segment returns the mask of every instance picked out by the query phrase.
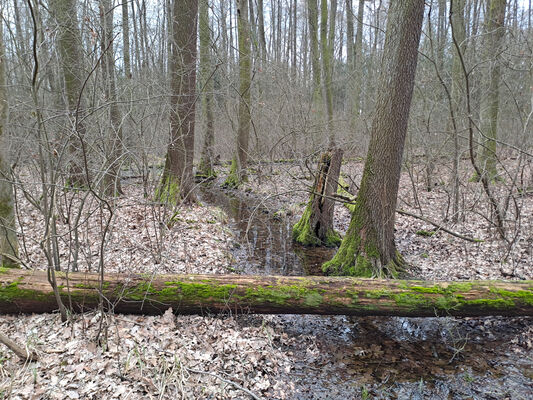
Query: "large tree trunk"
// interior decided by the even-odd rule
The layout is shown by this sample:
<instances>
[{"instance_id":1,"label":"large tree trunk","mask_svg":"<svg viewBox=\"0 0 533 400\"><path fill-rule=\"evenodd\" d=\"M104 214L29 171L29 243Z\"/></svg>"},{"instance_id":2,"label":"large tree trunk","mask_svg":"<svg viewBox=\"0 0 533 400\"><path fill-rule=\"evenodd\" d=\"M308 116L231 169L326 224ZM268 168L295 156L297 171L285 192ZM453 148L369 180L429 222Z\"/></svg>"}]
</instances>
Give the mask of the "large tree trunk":
<instances>
[{"instance_id":1,"label":"large tree trunk","mask_svg":"<svg viewBox=\"0 0 533 400\"><path fill-rule=\"evenodd\" d=\"M323 154L319 163L314 185L311 192L310 199L299 222L294 225L293 230L293 239L299 243L308 246L317 246L324 245L330 247L337 246L341 240L339 234L333 230L333 222L335 201L333 197L336 192L338 187L343 151L338 149L334 151L329 151Z\"/></svg>"},{"instance_id":2,"label":"large tree trunk","mask_svg":"<svg viewBox=\"0 0 533 400\"><path fill-rule=\"evenodd\" d=\"M116 313L141 314L161 314L170 307L178 314L232 313L377 315L427 317L442 316L533 315L533 283L529 281L504 282L500 281L440 282L359 279L347 277L310 277L219 275L161 275L153 277L142 275L109 275L102 287L106 308ZM44 271L29 271L3 268L0 272L0 314L17 313L42 313L55 311L57 307L55 298ZM100 300L98 274L69 273L67 280L65 274L58 276L58 286L65 304L71 304L75 312L84 311L96 308Z\"/></svg>"},{"instance_id":3,"label":"large tree trunk","mask_svg":"<svg viewBox=\"0 0 533 400\"><path fill-rule=\"evenodd\" d=\"M251 122L251 48L249 16L247 0L236 0L237 10L237 19L239 59L239 97L238 120L237 145L236 157L234 158L229 175L225 182L225 186L235 188L247 179L246 172L249 148L249 138Z\"/></svg>"},{"instance_id":4,"label":"large tree trunk","mask_svg":"<svg viewBox=\"0 0 533 400\"><path fill-rule=\"evenodd\" d=\"M13 196L13 190L8 156L5 150L8 148L5 133L5 126L8 106L6 92L5 66L6 62L3 39L3 26L1 18L0 20L0 266L16 266L18 263L18 241L16 231Z\"/></svg>"},{"instance_id":5,"label":"large tree trunk","mask_svg":"<svg viewBox=\"0 0 533 400\"><path fill-rule=\"evenodd\" d=\"M195 199L193 192L194 184L193 167L196 90L197 26L197 17L198 5L197 0L174 0L173 21L172 55L170 77L171 75L171 109L170 118L171 140L168 147L164 172L156 196L160 201L175 203L179 200L191 201Z\"/></svg>"},{"instance_id":6,"label":"large tree trunk","mask_svg":"<svg viewBox=\"0 0 533 400\"><path fill-rule=\"evenodd\" d=\"M323 270L333 274L348 275L372 276L395 275L397 270L401 268L403 263L395 247L394 234L395 213L403 153L417 61L418 49L425 3L418 0L391 1L389 13L376 110L372 125L371 138L360 188L348 231L335 257L323 266Z\"/></svg>"}]
</instances>

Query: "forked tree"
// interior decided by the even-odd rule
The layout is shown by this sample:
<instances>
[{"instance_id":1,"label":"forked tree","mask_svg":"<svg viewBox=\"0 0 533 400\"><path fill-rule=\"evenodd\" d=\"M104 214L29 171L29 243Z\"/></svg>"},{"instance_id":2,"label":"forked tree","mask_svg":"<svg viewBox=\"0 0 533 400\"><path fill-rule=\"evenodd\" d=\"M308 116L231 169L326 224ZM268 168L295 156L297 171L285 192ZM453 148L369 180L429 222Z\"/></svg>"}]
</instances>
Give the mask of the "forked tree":
<instances>
[{"instance_id":1,"label":"forked tree","mask_svg":"<svg viewBox=\"0 0 533 400\"><path fill-rule=\"evenodd\" d=\"M393 276L405 266L401 256L397 251L394 239L395 214L403 153L418 56L418 50L424 10L424 2L419 0L391 1L388 19L376 109L372 123L370 142L361 182L349 228L334 258L323 265L323 270L331 274L363 276Z\"/></svg>"},{"instance_id":2,"label":"forked tree","mask_svg":"<svg viewBox=\"0 0 533 400\"><path fill-rule=\"evenodd\" d=\"M194 185L193 166L194 148L196 88L197 30L198 0L174 0L172 20L172 45L170 65L171 91L170 129L170 141L168 145L164 171L156 195L157 199L164 202L176 203L180 200L192 201L196 198L193 193Z\"/></svg>"},{"instance_id":3,"label":"forked tree","mask_svg":"<svg viewBox=\"0 0 533 400\"><path fill-rule=\"evenodd\" d=\"M15 226L15 220L13 196L13 190L11 182L11 178L9 162L5 151L7 147L6 143L5 130L8 106L6 92L5 66L6 62L3 39L3 33L2 18L0 18L0 266L13 267L18 265L18 244Z\"/></svg>"}]
</instances>

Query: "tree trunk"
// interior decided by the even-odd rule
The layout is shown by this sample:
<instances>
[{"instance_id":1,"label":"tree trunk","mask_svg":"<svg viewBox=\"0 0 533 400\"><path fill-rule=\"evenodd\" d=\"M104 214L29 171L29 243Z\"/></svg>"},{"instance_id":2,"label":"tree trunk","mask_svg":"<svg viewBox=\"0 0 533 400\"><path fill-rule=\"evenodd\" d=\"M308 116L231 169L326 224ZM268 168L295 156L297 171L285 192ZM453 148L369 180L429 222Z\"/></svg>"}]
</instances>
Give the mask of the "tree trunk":
<instances>
[{"instance_id":1,"label":"tree trunk","mask_svg":"<svg viewBox=\"0 0 533 400\"><path fill-rule=\"evenodd\" d=\"M237 19L239 59L239 99L238 118L237 149L236 156L233 161L229 175L225 182L225 186L235 188L247 180L246 171L249 147L249 138L251 122L251 50L250 31L248 18L248 4L247 0L236 0L237 10Z\"/></svg>"},{"instance_id":2,"label":"tree trunk","mask_svg":"<svg viewBox=\"0 0 533 400\"><path fill-rule=\"evenodd\" d=\"M337 6L337 0L330 1L331 7L329 15L329 33L328 30L328 0L321 0L321 17L320 36L322 55L323 84L324 88L324 99L326 107L328 138L328 148L332 149L335 148L335 133L333 125L333 91L332 87L333 81L334 36L335 32L335 25Z\"/></svg>"},{"instance_id":3,"label":"tree trunk","mask_svg":"<svg viewBox=\"0 0 533 400\"><path fill-rule=\"evenodd\" d=\"M485 55L489 58L487 74L484 80L488 85L483 100L481 110L481 131L482 135L481 164L482 173L486 174L488 181L496 179L498 175L497 168L496 144L499 106L499 101L500 67L498 54L501 48L502 42L505 32L504 25L506 5L506 0L491 0L489 6L489 13L486 25L487 42Z\"/></svg>"},{"instance_id":4,"label":"tree trunk","mask_svg":"<svg viewBox=\"0 0 533 400\"><path fill-rule=\"evenodd\" d=\"M58 25L58 46L63 74L65 92L68 112L74 131L67 137L69 153L68 168L69 171L68 184L74 186L84 186L88 183L81 160L83 159L79 151L80 147L79 141L85 136L85 128L84 123L78 119L82 112L82 105L81 92L84 78L83 74L82 51L81 36L78 23L76 0L50 0L50 7Z\"/></svg>"},{"instance_id":5,"label":"tree trunk","mask_svg":"<svg viewBox=\"0 0 533 400\"><path fill-rule=\"evenodd\" d=\"M199 71L200 75L200 88L202 91L201 97L202 105L202 115L205 126L205 131L201 159L198 167L197 176L202 179L211 179L216 177L214 166L214 130L213 101L214 86L212 74L213 74L211 58L211 36L210 32L208 0L200 0L199 7L200 65Z\"/></svg>"},{"instance_id":6,"label":"tree trunk","mask_svg":"<svg viewBox=\"0 0 533 400\"><path fill-rule=\"evenodd\" d=\"M130 52L129 29L129 24L128 1L124 0L122 2L122 25L123 47L123 51L124 71L126 79L131 79L132 75L131 69Z\"/></svg>"},{"instance_id":7,"label":"tree trunk","mask_svg":"<svg viewBox=\"0 0 533 400\"><path fill-rule=\"evenodd\" d=\"M316 115L322 115L321 86L321 76L320 59L318 35L318 7L317 0L307 0L308 8L308 19L311 53L312 78L313 85L312 102Z\"/></svg>"},{"instance_id":8,"label":"tree trunk","mask_svg":"<svg viewBox=\"0 0 533 400\"><path fill-rule=\"evenodd\" d=\"M299 222L294 225L293 230L293 239L297 242L307 246L317 246L324 245L330 247L337 246L341 240L339 234L333 230L333 221L335 201L332 196L337 192L342 159L342 150L337 149L333 151L329 151L323 154L318 165L318 170L308 204Z\"/></svg>"},{"instance_id":9,"label":"tree trunk","mask_svg":"<svg viewBox=\"0 0 533 400\"><path fill-rule=\"evenodd\" d=\"M404 264L395 247L394 236L395 213L403 152L418 56L418 49L425 3L418 0L391 2L389 12L378 96L371 132L371 137L363 174L355 207L348 230L337 253L332 260L324 264L323 269L329 273L341 275L375 276L394 275Z\"/></svg>"},{"instance_id":10,"label":"tree trunk","mask_svg":"<svg viewBox=\"0 0 533 400\"><path fill-rule=\"evenodd\" d=\"M454 146L453 155L452 178L452 221L457 222L459 219L459 204L460 194L459 169L460 149L459 136L465 128L464 108L464 100L462 88L464 87L464 79L460 57L464 57L466 48L465 7L465 0L457 0L452 2L450 11L451 15L452 27L454 36L459 44L459 48L454 48L452 64L451 107L453 107L452 117L450 122L453 142ZM457 54L459 50L461 54Z\"/></svg>"},{"instance_id":11,"label":"tree trunk","mask_svg":"<svg viewBox=\"0 0 533 400\"><path fill-rule=\"evenodd\" d=\"M362 94L363 62L363 28L364 6L364 0L359 0L357 22L357 27L354 50L355 52L353 60L353 65L355 77L354 100L354 105L353 110L354 114L354 118L358 119L362 109L361 92ZM354 128L357 128L354 122Z\"/></svg>"},{"instance_id":12,"label":"tree trunk","mask_svg":"<svg viewBox=\"0 0 533 400\"><path fill-rule=\"evenodd\" d=\"M2 20L0 17L0 265L12 267L18 265L18 241L16 233L12 180L8 155L6 151L8 147L5 132L8 105L7 101L6 84L6 59L3 38L3 27Z\"/></svg>"},{"instance_id":13,"label":"tree trunk","mask_svg":"<svg viewBox=\"0 0 533 400\"><path fill-rule=\"evenodd\" d=\"M264 68L268 57L267 54L266 39L265 35L264 12L263 0L258 0L257 3L258 25L258 32L259 36L261 60L260 65Z\"/></svg>"},{"instance_id":14,"label":"tree trunk","mask_svg":"<svg viewBox=\"0 0 533 400\"><path fill-rule=\"evenodd\" d=\"M533 316L533 287L531 281L481 281L441 282L394 280L374 280L345 277L312 277L221 275L159 275L151 278L141 275L110 275L102 286L106 307L115 313L159 315L171 307L177 314L242 313L277 314L367 315L406 316L416 317L504 315L509 316ZM29 271L3 268L0 272L0 314L27 313L48 313L57 310L57 303L44 271ZM100 301L98 274L72 273L58 275L58 287L65 304L71 304L75 313L96 308Z\"/></svg>"},{"instance_id":15,"label":"tree trunk","mask_svg":"<svg viewBox=\"0 0 533 400\"><path fill-rule=\"evenodd\" d=\"M104 188L104 193L109 196L114 196L123 194L120 181L120 161L122 154L122 144L123 140L122 129L122 118L117 102L114 49L113 20L114 9L111 0L100 0L100 6L102 33L101 50L103 54L102 60L103 78L106 99L109 105L110 128L106 140L106 169L103 182Z\"/></svg>"},{"instance_id":16,"label":"tree trunk","mask_svg":"<svg viewBox=\"0 0 533 400\"><path fill-rule=\"evenodd\" d=\"M171 70L171 109L170 118L171 140L168 146L165 168L156 196L160 201L176 203L181 199L187 201L194 201L195 197L193 193L194 185L193 167L196 90L197 24L198 5L197 0L174 0L173 21L173 36Z\"/></svg>"}]
</instances>

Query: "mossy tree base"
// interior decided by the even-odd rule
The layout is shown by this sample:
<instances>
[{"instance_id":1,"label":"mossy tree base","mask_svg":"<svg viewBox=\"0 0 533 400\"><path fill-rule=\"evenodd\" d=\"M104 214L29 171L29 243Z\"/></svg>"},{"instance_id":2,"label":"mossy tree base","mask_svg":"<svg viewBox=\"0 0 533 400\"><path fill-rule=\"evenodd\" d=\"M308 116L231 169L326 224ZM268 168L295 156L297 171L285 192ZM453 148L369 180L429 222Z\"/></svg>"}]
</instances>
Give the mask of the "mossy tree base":
<instances>
[{"instance_id":1,"label":"mossy tree base","mask_svg":"<svg viewBox=\"0 0 533 400\"><path fill-rule=\"evenodd\" d=\"M178 314L232 313L293 314L410 316L414 317L503 315L512 316L533 316L533 281L514 281L510 282L494 281L435 282L404 280L375 280L347 277L297 277L275 276L211 275L163 275L155 276L115 274L107 276L102 292L106 299L105 304L112 304L114 313L158 315L171 308ZM49 313L57 310L57 301L47 279L46 271L30 271L0 268L0 314L25 313ZM74 313L97 308L100 302L99 274L69 273L56 273L58 289L65 304L72 304Z\"/></svg>"},{"instance_id":2,"label":"mossy tree base","mask_svg":"<svg viewBox=\"0 0 533 400\"><path fill-rule=\"evenodd\" d=\"M296 242L306 246L320 246L337 247L341 242L341 237L333 228L334 201L333 196L337 190L338 183L342 159L342 150L329 151L324 153L319 161L317 175L310 195L310 199L301 218L293 227L293 240Z\"/></svg>"},{"instance_id":3,"label":"mossy tree base","mask_svg":"<svg viewBox=\"0 0 533 400\"><path fill-rule=\"evenodd\" d=\"M237 189L241 184L247 181L246 175L242 172L244 171L239 171L237 160L234 158L231 163L230 171L226 179L223 184L223 187L229 189Z\"/></svg>"},{"instance_id":4,"label":"mossy tree base","mask_svg":"<svg viewBox=\"0 0 533 400\"><path fill-rule=\"evenodd\" d=\"M335 256L329 261L324 264L322 268L324 272L331 275L354 276L373 278L383 278L385 277L394 278L406 269L406 263L403 258L395 249L393 242L391 248L385 249L380 249L379 240L380 235L376 230L375 226L368 222L368 208L364 206L364 201L357 200L353 208L351 222L348 230Z\"/></svg>"},{"instance_id":5,"label":"mossy tree base","mask_svg":"<svg viewBox=\"0 0 533 400\"><path fill-rule=\"evenodd\" d=\"M154 201L156 201L164 204L177 205L180 200L180 184L179 179L175 177L168 173L165 173L158 187L156 188Z\"/></svg>"}]
</instances>

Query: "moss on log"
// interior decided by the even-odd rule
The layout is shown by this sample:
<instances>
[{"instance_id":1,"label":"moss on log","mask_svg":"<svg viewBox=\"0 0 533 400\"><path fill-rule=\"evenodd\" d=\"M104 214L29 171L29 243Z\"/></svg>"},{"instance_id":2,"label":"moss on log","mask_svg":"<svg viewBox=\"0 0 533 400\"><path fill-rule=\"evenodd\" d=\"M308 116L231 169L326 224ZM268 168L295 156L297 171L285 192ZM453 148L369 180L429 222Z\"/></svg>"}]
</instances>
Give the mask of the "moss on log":
<instances>
[{"instance_id":1,"label":"moss on log","mask_svg":"<svg viewBox=\"0 0 533 400\"><path fill-rule=\"evenodd\" d=\"M437 282L406 280L380 280L345 277L310 277L219 275L159 275L155 277L140 275L118 275L108 275L103 287L106 308L118 313L157 315L162 313L170 307L178 314L193 314L226 312L276 314L323 314L405 316L429 317L434 316L455 316L516 315L533 316L533 281L483 281ZM46 271L29 271L3 268L0 272L0 314L17 313L40 313L56 311L57 307L53 292L47 280ZM62 273L57 276L59 289L65 301L70 295L75 313L97 307L100 299L98 278L97 274Z\"/></svg>"}]
</instances>

